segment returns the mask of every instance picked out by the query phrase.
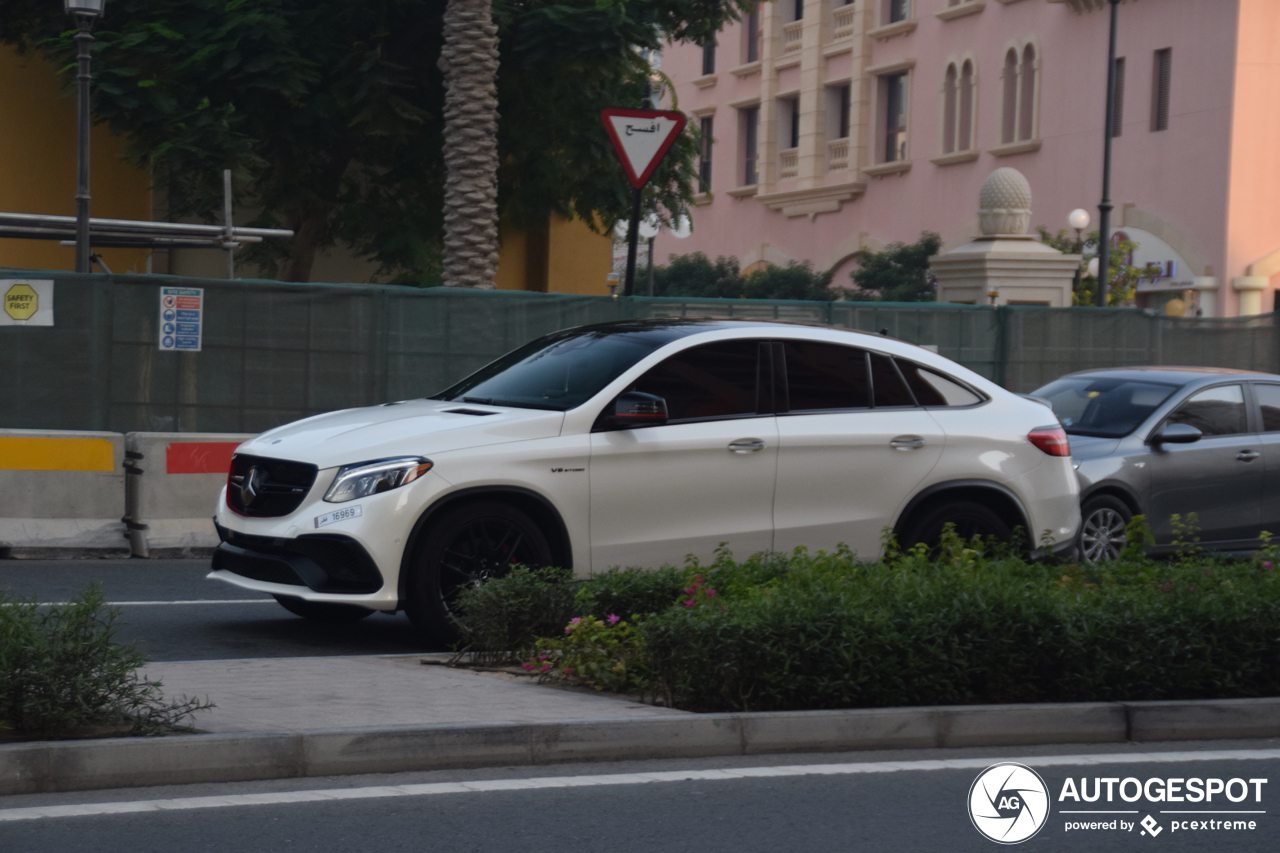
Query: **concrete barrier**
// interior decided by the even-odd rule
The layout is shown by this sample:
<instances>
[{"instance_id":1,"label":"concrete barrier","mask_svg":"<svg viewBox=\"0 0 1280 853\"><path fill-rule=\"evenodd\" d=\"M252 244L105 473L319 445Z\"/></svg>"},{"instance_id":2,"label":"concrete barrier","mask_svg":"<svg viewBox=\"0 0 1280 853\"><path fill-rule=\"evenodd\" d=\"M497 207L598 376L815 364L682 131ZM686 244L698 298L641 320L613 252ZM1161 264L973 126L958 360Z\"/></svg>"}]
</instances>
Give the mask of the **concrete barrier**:
<instances>
[{"instance_id":1,"label":"concrete barrier","mask_svg":"<svg viewBox=\"0 0 1280 853\"><path fill-rule=\"evenodd\" d=\"M124 463L126 471L124 521L132 554L137 557L192 557L209 555L219 542L212 521L219 491L226 482L231 456L237 446L253 436L245 434L158 433L130 433L125 436L126 456Z\"/></svg>"},{"instance_id":2,"label":"concrete barrier","mask_svg":"<svg viewBox=\"0 0 1280 853\"><path fill-rule=\"evenodd\" d=\"M120 520L124 510L124 436L118 433L70 431L0 430L0 558L124 557L129 554L124 525Z\"/></svg>"}]
</instances>

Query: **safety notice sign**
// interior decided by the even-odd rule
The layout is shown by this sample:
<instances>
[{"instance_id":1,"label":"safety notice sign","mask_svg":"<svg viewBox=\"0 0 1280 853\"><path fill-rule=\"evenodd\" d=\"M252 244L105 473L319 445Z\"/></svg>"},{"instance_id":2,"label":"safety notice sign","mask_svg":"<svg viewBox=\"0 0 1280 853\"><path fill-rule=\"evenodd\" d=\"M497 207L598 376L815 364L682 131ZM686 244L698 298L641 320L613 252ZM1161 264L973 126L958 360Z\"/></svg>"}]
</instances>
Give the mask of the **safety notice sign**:
<instances>
[{"instance_id":1,"label":"safety notice sign","mask_svg":"<svg viewBox=\"0 0 1280 853\"><path fill-rule=\"evenodd\" d=\"M54 284L53 280L32 280L0 279L0 326L54 326L53 300Z\"/></svg>"},{"instance_id":2,"label":"safety notice sign","mask_svg":"<svg viewBox=\"0 0 1280 853\"><path fill-rule=\"evenodd\" d=\"M163 351L200 351L202 346L203 304L203 288L160 287L160 302L159 349Z\"/></svg>"}]
</instances>

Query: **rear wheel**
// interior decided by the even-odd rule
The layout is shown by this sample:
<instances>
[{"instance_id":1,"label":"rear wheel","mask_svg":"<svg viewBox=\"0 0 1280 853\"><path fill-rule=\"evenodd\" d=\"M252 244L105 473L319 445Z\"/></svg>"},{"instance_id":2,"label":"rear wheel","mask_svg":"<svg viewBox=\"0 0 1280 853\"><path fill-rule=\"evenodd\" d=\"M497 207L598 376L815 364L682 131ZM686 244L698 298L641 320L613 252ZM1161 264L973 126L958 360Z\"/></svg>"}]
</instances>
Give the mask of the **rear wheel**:
<instances>
[{"instance_id":1,"label":"rear wheel","mask_svg":"<svg viewBox=\"0 0 1280 853\"><path fill-rule=\"evenodd\" d=\"M276 594L275 599L289 612L312 621L333 624L353 623L374 614L374 610L354 605L326 602L316 602Z\"/></svg>"},{"instance_id":2,"label":"rear wheel","mask_svg":"<svg viewBox=\"0 0 1280 853\"><path fill-rule=\"evenodd\" d=\"M972 501L955 501L939 505L923 513L909 528L903 546L907 548L922 543L933 549L938 546L945 525L952 524L958 537L967 540L977 535L984 539L991 537L1001 542L1009 542L1012 537L1012 530L1006 521L997 513L985 505Z\"/></svg>"},{"instance_id":3,"label":"rear wheel","mask_svg":"<svg viewBox=\"0 0 1280 853\"><path fill-rule=\"evenodd\" d=\"M468 505L447 513L432 524L416 552L405 609L415 627L442 643L455 643L461 634L454 620L456 598L461 590L507 574L513 566L544 567L550 565L552 558L550 546L535 522L524 513L505 503L487 502Z\"/></svg>"},{"instance_id":4,"label":"rear wheel","mask_svg":"<svg viewBox=\"0 0 1280 853\"><path fill-rule=\"evenodd\" d=\"M1112 496L1103 495L1089 499L1082 508L1082 522L1080 536L1080 549L1082 558L1089 562L1101 562L1119 559L1127 543L1127 527L1133 514L1124 502Z\"/></svg>"}]
</instances>

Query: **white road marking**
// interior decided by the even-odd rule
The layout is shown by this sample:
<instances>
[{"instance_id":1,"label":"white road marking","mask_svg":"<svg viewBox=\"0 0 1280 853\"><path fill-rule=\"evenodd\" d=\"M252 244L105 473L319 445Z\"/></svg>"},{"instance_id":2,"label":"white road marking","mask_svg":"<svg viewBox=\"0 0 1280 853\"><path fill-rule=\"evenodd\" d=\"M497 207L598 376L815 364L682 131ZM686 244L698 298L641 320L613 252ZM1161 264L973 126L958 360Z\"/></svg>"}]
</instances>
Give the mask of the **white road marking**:
<instances>
[{"instance_id":1,"label":"white road marking","mask_svg":"<svg viewBox=\"0 0 1280 853\"><path fill-rule=\"evenodd\" d=\"M526 778L297 791L23 808L0 810L0 821L17 821L50 818L171 811L380 798L392 798L501 791L610 786L689 781L713 781L815 775L849 775L938 770L984 769L1005 759L997 758L975 758L886 762L752 767L618 774ZM1217 760L1280 760L1280 749L1023 757L1019 760L1034 766L1102 765L1120 763L1168 763Z\"/></svg>"},{"instance_id":2,"label":"white road marking","mask_svg":"<svg viewBox=\"0 0 1280 853\"><path fill-rule=\"evenodd\" d=\"M157 606L180 605L212 605L237 604L277 603L274 598L264 599L210 600L143 601L121 601L105 602L103 606ZM65 606L73 603L68 601L59 602L37 602L38 606ZM2 606L18 606L23 602L5 602Z\"/></svg>"}]
</instances>

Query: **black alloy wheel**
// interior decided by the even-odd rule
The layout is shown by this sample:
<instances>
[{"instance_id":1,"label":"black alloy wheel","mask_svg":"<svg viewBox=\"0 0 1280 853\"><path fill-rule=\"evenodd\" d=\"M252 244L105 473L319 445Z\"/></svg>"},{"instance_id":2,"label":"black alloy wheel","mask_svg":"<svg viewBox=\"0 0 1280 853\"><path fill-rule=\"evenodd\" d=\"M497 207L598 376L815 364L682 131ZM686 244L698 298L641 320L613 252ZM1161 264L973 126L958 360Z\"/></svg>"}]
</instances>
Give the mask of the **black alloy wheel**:
<instances>
[{"instance_id":1,"label":"black alloy wheel","mask_svg":"<svg viewBox=\"0 0 1280 853\"><path fill-rule=\"evenodd\" d=\"M1089 499L1082 508L1082 522L1079 543L1082 558L1089 562L1103 562L1119 559L1127 543L1127 527L1132 518L1132 512L1124 502L1112 496L1104 495Z\"/></svg>"},{"instance_id":2,"label":"black alloy wheel","mask_svg":"<svg viewBox=\"0 0 1280 853\"><path fill-rule=\"evenodd\" d=\"M538 568L550 565L552 558L550 546L535 522L518 509L503 503L487 502L465 506L448 513L431 525L415 555L408 584L408 594L405 609L416 628L442 643L455 643L461 636L455 619L454 603L461 590L505 575L516 565Z\"/></svg>"},{"instance_id":3,"label":"black alloy wheel","mask_svg":"<svg viewBox=\"0 0 1280 853\"><path fill-rule=\"evenodd\" d=\"M275 595L277 602L291 613L312 621L331 624L345 624L357 622L373 614L374 610L358 606L338 603L309 601L289 596Z\"/></svg>"},{"instance_id":4,"label":"black alloy wheel","mask_svg":"<svg viewBox=\"0 0 1280 853\"><path fill-rule=\"evenodd\" d=\"M972 501L956 501L939 505L923 513L909 529L902 546L905 550L922 543L933 549L938 547L945 524L953 524L956 535L965 541L977 536L985 540L990 537L1000 542L1009 542L1012 538L1012 530L1006 521L997 513L985 505Z\"/></svg>"}]
</instances>

